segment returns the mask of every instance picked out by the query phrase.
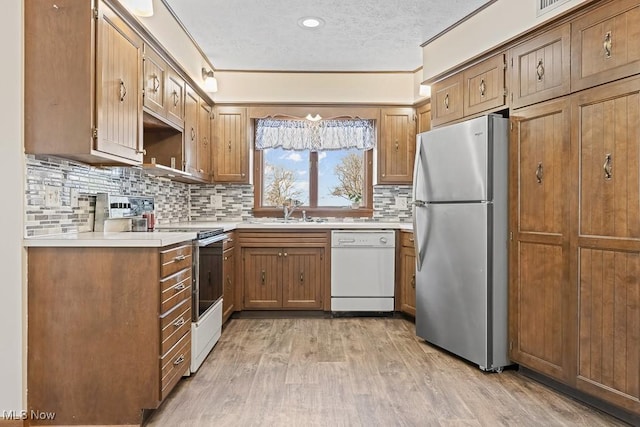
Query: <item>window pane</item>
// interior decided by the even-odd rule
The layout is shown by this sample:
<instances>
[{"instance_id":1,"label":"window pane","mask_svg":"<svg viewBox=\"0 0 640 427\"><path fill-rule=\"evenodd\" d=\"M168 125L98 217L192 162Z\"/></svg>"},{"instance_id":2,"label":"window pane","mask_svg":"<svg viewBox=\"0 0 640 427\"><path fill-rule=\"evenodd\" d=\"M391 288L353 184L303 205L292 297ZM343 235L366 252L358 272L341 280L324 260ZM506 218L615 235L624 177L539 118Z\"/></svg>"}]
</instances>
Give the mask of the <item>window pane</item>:
<instances>
[{"instance_id":1,"label":"window pane","mask_svg":"<svg viewBox=\"0 0 640 427\"><path fill-rule=\"evenodd\" d=\"M282 206L288 199L300 201L304 206L309 204L309 151L297 151L285 150L278 148L269 149L263 150L263 206Z\"/></svg>"},{"instance_id":2,"label":"window pane","mask_svg":"<svg viewBox=\"0 0 640 427\"><path fill-rule=\"evenodd\" d=\"M318 153L318 206L349 206L354 202L362 202L364 183L364 151L355 149L345 150L323 151Z\"/></svg>"}]
</instances>

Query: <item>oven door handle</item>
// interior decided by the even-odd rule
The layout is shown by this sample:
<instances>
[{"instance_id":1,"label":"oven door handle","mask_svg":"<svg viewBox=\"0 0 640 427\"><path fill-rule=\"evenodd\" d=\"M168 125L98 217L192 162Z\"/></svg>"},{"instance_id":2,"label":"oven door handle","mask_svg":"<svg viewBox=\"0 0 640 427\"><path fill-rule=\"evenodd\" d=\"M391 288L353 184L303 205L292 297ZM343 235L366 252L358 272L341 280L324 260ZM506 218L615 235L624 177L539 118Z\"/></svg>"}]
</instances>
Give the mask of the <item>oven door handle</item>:
<instances>
[{"instance_id":1,"label":"oven door handle","mask_svg":"<svg viewBox=\"0 0 640 427\"><path fill-rule=\"evenodd\" d=\"M199 247L205 247L213 243L219 242L228 239L228 235L226 234L220 234L205 239L197 240L196 240L198 248Z\"/></svg>"}]
</instances>

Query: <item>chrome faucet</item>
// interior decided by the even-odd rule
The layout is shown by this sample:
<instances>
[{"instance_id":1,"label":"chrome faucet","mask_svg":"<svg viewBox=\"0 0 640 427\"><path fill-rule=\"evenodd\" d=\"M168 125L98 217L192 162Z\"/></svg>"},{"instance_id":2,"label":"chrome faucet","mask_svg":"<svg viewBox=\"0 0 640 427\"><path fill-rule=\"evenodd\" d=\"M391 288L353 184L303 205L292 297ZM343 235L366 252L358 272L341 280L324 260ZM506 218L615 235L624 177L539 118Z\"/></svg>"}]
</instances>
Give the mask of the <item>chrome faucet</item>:
<instances>
[{"instance_id":1,"label":"chrome faucet","mask_svg":"<svg viewBox=\"0 0 640 427\"><path fill-rule=\"evenodd\" d=\"M300 204L298 201L294 201L293 204L289 204L289 205L285 204L284 203L283 208L284 222L288 221L291 215L296 209L296 208L300 206Z\"/></svg>"}]
</instances>

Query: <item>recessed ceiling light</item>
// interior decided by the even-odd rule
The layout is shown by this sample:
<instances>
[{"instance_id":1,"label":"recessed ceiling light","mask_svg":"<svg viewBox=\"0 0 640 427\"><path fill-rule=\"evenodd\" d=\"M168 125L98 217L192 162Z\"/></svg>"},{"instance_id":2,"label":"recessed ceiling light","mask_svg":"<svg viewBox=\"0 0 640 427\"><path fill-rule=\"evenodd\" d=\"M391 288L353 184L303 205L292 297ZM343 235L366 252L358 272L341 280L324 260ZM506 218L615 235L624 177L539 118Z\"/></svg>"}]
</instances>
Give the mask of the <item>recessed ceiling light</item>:
<instances>
[{"instance_id":1,"label":"recessed ceiling light","mask_svg":"<svg viewBox=\"0 0 640 427\"><path fill-rule=\"evenodd\" d=\"M303 17L298 20L298 25L306 29L314 29L320 27L324 24L324 20L320 18L316 17Z\"/></svg>"}]
</instances>

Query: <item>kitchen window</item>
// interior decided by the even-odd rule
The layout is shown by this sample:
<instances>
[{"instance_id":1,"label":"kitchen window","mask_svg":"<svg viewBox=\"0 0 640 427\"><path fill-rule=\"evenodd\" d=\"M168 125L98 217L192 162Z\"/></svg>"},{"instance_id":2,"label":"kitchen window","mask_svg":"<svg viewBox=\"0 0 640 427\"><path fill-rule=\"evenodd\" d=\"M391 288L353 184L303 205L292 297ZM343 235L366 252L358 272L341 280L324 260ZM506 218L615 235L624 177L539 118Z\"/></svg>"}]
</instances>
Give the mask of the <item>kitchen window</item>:
<instances>
[{"instance_id":1,"label":"kitchen window","mask_svg":"<svg viewBox=\"0 0 640 427\"><path fill-rule=\"evenodd\" d=\"M299 211L304 210L311 216L372 216L372 150L375 143L375 128L373 120L330 120L322 121L267 119L257 119L256 124L255 147L255 199L254 216L282 216L283 205L299 205Z\"/></svg>"}]
</instances>

